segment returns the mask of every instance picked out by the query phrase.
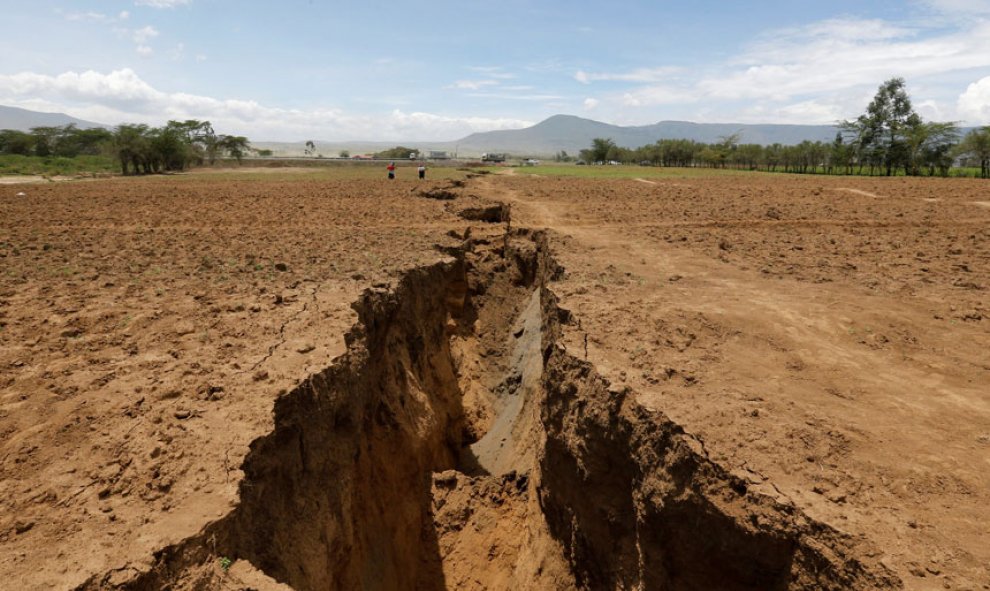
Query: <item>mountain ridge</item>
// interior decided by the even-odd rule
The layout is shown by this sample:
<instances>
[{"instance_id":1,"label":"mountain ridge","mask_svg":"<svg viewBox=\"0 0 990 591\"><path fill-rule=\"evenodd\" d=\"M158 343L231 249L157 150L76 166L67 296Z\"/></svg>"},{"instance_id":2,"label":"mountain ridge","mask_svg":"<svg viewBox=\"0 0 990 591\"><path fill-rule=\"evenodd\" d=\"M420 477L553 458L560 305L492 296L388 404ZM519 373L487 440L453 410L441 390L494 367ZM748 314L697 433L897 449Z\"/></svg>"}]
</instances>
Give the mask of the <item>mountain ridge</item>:
<instances>
[{"instance_id":1,"label":"mountain ridge","mask_svg":"<svg viewBox=\"0 0 990 591\"><path fill-rule=\"evenodd\" d=\"M74 124L80 129L99 128L109 128L110 126L76 118L63 113L41 112L16 107L0 105L0 129L6 129L26 132L35 127L53 127Z\"/></svg>"},{"instance_id":2,"label":"mountain ridge","mask_svg":"<svg viewBox=\"0 0 990 591\"><path fill-rule=\"evenodd\" d=\"M477 157L486 152L503 152L515 156L551 156L563 151L575 156L580 150L590 147L594 138L610 138L622 147L635 148L654 143L661 139L685 139L708 143L718 142L725 137L739 132L741 143L774 144L794 145L806 140L831 142L838 130L836 126L826 125L703 123L664 120L654 124L635 126L620 126L571 115L557 114L527 128L473 133L455 141L316 141L317 151L329 155L344 149L357 153L382 150L397 145L414 147L423 151L440 150L463 157ZM305 142L276 142L256 141L252 145L271 148L279 155L302 154Z\"/></svg>"},{"instance_id":3,"label":"mountain ridge","mask_svg":"<svg viewBox=\"0 0 990 591\"><path fill-rule=\"evenodd\" d=\"M549 156L565 151L573 155L590 146L594 138L610 138L620 147L635 148L650 144L662 139L684 139L713 144L730 135L739 133L741 143L794 145L804 141L832 141L837 131L835 125L707 123L667 120L648 125L620 126L573 115L557 114L526 128L472 133L460 139L451 141L317 141L317 151L330 156L342 150L358 153L384 150L398 144L414 147L423 151L440 150L463 157L477 157L486 152L503 152L515 156ZM0 105L0 128L27 131L33 127L75 124L80 128L109 127L103 124L86 121L61 113L47 113ZM273 148L277 155L303 155L304 142L280 142L259 140L251 143L257 148Z\"/></svg>"},{"instance_id":4,"label":"mountain ridge","mask_svg":"<svg viewBox=\"0 0 990 591\"><path fill-rule=\"evenodd\" d=\"M594 138L610 138L620 147L635 148L654 143L662 139L686 139L712 144L732 134L740 133L740 143L775 144L793 145L805 141L831 141L839 129L833 125L704 123L664 120L654 124L635 126L619 126L571 115L555 115L528 128L474 133L453 143L463 150L550 155L563 150L573 154L589 146Z\"/></svg>"}]
</instances>

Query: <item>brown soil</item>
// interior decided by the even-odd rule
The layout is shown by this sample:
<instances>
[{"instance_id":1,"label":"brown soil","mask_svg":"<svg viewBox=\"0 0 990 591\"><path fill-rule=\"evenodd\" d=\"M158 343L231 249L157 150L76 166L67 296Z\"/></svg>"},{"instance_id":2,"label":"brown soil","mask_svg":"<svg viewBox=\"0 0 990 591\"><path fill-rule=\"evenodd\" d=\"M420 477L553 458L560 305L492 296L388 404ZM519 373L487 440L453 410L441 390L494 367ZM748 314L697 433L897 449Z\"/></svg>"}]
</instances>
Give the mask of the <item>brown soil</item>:
<instances>
[{"instance_id":1,"label":"brown soil","mask_svg":"<svg viewBox=\"0 0 990 591\"><path fill-rule=\"evenodd\" d=\"M967 181L743 176L644 182L484 176L462 182L166 179L96 181L32 187L28 199L0 187L0 575L16 589L513 589L763 589L990 588L987 545L990 427L987 288L990 284L990 210L978 205L984 185Z\"/></svg>"}]
</instances>

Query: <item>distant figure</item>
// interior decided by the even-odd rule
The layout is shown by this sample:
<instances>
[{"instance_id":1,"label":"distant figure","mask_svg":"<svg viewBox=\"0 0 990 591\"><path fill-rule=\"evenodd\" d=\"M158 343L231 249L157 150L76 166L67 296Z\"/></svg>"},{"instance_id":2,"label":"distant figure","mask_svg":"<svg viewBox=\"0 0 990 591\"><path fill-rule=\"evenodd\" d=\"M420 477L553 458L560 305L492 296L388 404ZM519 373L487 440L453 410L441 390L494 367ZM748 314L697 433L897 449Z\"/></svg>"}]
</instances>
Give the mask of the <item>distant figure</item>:
<instances>
[{"instance_id":1,"label":"distant figure","mask_svg":"<svg viewBox=\"0 0 990 591\"><path fill-rule=\"evenodd\" d=\"M394 179L395 177L395 171L396 167L394 162L390 162L387 166L387 169L388 179Z\"/></svg>"},{"instance_id":2,"label":"distant figure","mask_svg":"<svg viewBox=\"0 0 990 591\"><path fill-rule=\"evenodd\" d=\"M420 164L418 168L418 176L420 180L421 180L425 179L426 171L426 167L424 164Z\"/></svg>"}]
</instances>

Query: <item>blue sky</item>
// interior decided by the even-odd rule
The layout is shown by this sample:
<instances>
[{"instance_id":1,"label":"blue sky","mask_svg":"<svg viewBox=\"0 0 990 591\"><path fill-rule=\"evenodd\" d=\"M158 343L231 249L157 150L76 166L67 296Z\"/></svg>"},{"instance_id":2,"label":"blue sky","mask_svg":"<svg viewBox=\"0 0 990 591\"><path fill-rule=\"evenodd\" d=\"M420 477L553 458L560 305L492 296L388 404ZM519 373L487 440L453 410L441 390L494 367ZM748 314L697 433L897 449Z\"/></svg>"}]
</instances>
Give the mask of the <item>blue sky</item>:
<instances>
[{"instance_id":1,"label":"blue sky","mask_svg":"<svg viewBox=\"0 0 990 591\"><path fill-rule=\"evenodd\" d=\"M220 132L244 134L255 140L451 140L475 131L522 127L561 112L618 124L646 124L668 119L713 122L828 123L860 114L882 80L904 76L917 108L926 118L984 125L990 123L990 0L779 1L749 2L584 1L410 2L287 0L278 3L217 0L34 0L0 0L0 104L63 112L104 123L137 122L160 124L171 118L208 118Z\"/></svg>"}]
</instances>

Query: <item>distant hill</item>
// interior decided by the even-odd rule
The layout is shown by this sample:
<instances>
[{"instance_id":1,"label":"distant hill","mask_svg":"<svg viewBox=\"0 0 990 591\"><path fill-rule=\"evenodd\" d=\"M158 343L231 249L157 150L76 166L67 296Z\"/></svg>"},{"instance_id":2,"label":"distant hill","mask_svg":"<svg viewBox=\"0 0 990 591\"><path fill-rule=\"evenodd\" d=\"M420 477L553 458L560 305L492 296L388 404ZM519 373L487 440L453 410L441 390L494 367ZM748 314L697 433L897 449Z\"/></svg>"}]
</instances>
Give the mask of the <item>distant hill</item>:
<instances>
[{"instance_id":1,"label":"distant hill","mask_svg":"<svg viewBox=\"0 0 990 591\"><path fill-rule=\"evenodd\" d=\"M67 125L71 123L82 129L102 127L109 127L109 126L97 123L81 120L62 113L52 113L38 112L20 108L0 105L0 129L8 129L22 131L28 131L34 127L50 127Z\"/></svg>"},{"instance_id":2,"label":"distant hill","mask_svg":"<svg viewBox=\"0 0 990 591\"><path fill-rule=\"evenodd\" d=\"M573 154L589 146L594 138L610 138L622 147L634 148L653 143L660 139L688 139L710 144L732 134L740 133L742 143L794 145L804 141L832 141L837 131L835 126L823 125L740 124L705 124L676 121L663 121L652 125L623 127L568 115L555 115L529 128L486 132L472 134L456 142L449 142L448 146L458 146L458 151L466 153L499 152L521 155L551 155L563 150Z\"/></svg>"},{"instance_id":3,"label":"distant hill","mask_svg":"<svg viewBox=\"0 0 990 591\"><path fill-rule=\"evenodd\" d=\"M400 144L422 150L443 150L461 157L477 157L486 152L504 152L514 156L551 156L563 150L573 155L590 146L594 138L610 138L622 147L634 148L653 143L661 139L687 139L707 143L718 142L722 138L739 132L742 143L794 145L806 140L832 142L837 131L837 127L825 125L739 124L704 124L676 121L663 121L652 125L623 127L569 115L555 115L533 126L522 129L475 133L456 141L346 142L316 142L317 152L334 157L341 149L347 149L353 154L374 152ZM305 147L303 142L262 142L252 142L255 147L274 149L275 155L290 156L301 156Z\"/></svg>"}]
</instances>

